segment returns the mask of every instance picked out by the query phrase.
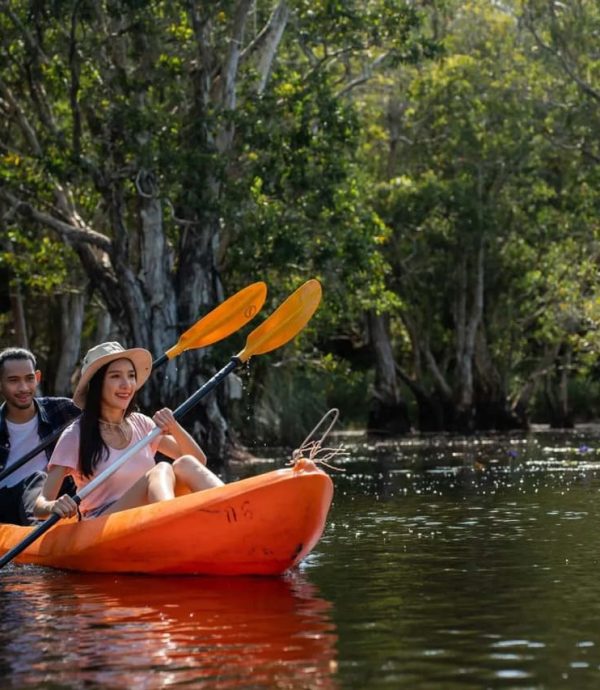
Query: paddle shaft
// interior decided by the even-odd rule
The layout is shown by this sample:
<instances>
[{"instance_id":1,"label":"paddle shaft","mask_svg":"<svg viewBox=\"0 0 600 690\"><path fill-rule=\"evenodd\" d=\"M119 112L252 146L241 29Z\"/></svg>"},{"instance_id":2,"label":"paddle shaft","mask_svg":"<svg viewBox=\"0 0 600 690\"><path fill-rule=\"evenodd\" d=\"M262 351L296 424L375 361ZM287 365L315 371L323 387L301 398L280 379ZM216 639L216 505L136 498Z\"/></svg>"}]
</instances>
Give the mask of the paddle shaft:
<instances>
[{"instance_id":1,"label":"paddle shaft","mask_svg":"<svg viewBox=\"0 0 600 690\"><path fill-rule=\"evenodd\" d=\"M161 429L157 427L147 435L138 441L117 459L113 464L98 475L77 493L72 499L79 505L84 498L119 469L129 458L147 445L161 433ZM227 375L241 364L240 359L235 355L227 365L218 372L190 397L174 410L173 415L178 420L219 384ZM18 544L0 558L0 569L11 561L46 532L61 519L58 514L53 513Z\"/></svg>"},{"instance_id":2,"label":"paddle shaft","mask_svg":"<svg viewBox=\"0 0 600 690\"><path fill-rule=\"evenodd\" d=\"M168 356L164 353L153 362L152 365L153 369L164 364L169 360Z\"/></svg>"}]
</instances>

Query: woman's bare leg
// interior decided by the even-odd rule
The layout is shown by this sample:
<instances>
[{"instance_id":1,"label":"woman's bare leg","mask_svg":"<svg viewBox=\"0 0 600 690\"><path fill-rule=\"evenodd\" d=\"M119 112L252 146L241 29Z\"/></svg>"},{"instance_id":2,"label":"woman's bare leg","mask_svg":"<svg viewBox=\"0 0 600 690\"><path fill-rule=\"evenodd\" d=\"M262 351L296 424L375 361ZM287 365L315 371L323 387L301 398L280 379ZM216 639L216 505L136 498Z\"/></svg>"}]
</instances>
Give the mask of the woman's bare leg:
<instances>
[{"instance_id":1,"label":"woman's bare leg","mask_svg":"<svg viewBox=\"0 0 600 690\"><path fill-rule=\"evenodd\" d=\"M172 466L176 479L188 487L193 492L224 485L223 482L211 471L198 460L190 455L184 455L174 461Z\"/></svg>"},{"instance_id":2,"label":"woman's bare leg","mask_svg":"<svg viewBox=\"0 0 600 690\"><path fill-rule=\"evenodd\" d=\"M158 462L147 474L148 479L147 502L151 503L174 498L174 490L176 478L172 467L169 463L163 462Z\"/></svg>"},{"instance_id":3,"label":"woman's bare leg","mask_svg":"<svg viewBox=\"0 0 600 690\"><path fill-rule=\"evenodd\" d=\"M114 503L103 515L109 514L163 500L168 500L174 497L175 474L171 465L165 462L159 462L143 476Z\"/></svg>"}]
</instances>

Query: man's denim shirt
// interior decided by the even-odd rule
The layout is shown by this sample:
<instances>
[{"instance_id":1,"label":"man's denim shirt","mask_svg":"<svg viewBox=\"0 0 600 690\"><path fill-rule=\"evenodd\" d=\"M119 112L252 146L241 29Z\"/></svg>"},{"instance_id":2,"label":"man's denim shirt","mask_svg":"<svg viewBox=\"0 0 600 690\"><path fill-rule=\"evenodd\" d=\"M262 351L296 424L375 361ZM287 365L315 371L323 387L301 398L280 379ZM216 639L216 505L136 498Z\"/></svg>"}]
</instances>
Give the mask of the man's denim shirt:
<instances>
[{"instance_id":1,"label":"man's denim shirt","mask_svg":"<svg viewBox=\"0 0 600 690\"><path fill-rule=\"evenodd\" d=\"M81 414L81 410L69 398L61 397L41 397L33 399L37 409L38 421L38 430L40 441L49 436L55 431L66 425ZM5 416L6 412L6 402L0 406L0 471L4 470L10 451L10 440ZM55 445L55 441L45 448L46 456L49 459Z\"/></svg>"}]
</instances>

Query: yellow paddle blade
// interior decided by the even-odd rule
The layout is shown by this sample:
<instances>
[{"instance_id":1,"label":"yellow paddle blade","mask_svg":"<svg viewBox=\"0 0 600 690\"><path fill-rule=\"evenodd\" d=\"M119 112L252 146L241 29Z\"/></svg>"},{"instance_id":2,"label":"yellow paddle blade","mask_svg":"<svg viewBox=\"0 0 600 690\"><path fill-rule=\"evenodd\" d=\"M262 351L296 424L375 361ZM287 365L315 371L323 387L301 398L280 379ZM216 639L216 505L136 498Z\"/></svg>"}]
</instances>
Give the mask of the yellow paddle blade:
<instances>
[{"instance_id":1,"label":"yellow paddle blade","mask_svg":"<svg viewBox=\"0 0 600 690\"><path fill-rule=\"evenodd\" d=\"M267 285L261 281L252 284L241 290L223 302L196 323L180 336L179 341L164 354L171 359L188 350L208 346L234 333L247 323L258 313L265 301L267 292Z\"/></svg>"},{"instance_id":2,"label":"yellow paddle blade","mask_svg":"<svg viewBox=\"0 0 600 690\"><path fill-rule=\"evenodd\" d=\"M242 363L247 361L251 356L265 353L275 349L288 342L300 332L308 322L316 310L321 300L322 291L320 283L314 278L305 283L294 292L257 328L249 334L244 349L236 356Z\"/></svg>"}]
</instances>

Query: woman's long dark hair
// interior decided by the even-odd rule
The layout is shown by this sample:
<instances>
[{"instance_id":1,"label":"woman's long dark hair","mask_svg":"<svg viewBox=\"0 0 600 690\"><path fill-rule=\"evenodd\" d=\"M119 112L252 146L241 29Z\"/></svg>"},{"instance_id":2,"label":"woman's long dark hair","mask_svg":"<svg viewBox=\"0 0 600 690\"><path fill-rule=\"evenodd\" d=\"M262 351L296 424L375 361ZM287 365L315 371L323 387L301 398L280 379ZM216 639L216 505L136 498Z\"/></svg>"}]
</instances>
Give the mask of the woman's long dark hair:
<instances>
[{"instance_id":1,"label":"woman's long dark hair","mask_svg":"<svg viewBox=\"0 0 600 690\"><path fill-rule=\"evenodd\" d=\"M110 362L98 370L90 380L84 409L80 419L79 469L82 475L87 478L92 477L98 464L109 456L109 448L102 438L99 424L103 383ZM127 418L136 407L136 395L134 395L123 416Z\"/></svg>"}]
</instances>

